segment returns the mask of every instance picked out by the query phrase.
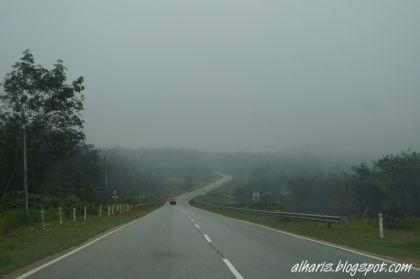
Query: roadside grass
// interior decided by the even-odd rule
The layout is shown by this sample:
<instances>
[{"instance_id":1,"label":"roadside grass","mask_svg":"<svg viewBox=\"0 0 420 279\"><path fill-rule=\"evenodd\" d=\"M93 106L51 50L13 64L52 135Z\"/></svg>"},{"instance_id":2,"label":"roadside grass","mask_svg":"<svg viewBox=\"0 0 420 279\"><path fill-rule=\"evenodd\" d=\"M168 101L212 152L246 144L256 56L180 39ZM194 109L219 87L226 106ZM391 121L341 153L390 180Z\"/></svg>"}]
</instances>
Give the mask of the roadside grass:
<instances>
[{"instance_id":1,"label":"roadside grass","mask_svg":"<svg viewBox=\"0 0 420 279\"><path fill-rule=\"evenodd\" d=\"M216 209L198 204L192 200L191 205L226 216L266 226L284 231L325 241L358 250L369 252L391 260L400 261L407 263L412 263L417 266L420 266L420 223L410 229L400 230L395 229L391 230L385 230L383 239L379 238L378 228L377 224L371 223L360 219L354 220L350 219L348 232L344 232L342 225L338 224L333 224L328 228L326 224L311 221L291 220L265 216L265 217L258 216L222 209Z\"/></svg>"},{"instance_id":2,"label":"roadside grass","mask_svg":"<svg viewBox=\"0 0 420 279\"><path fill-rule=\"evenodd\" d=\"M22 226L6 234L2 234L0 240L0 277L18 268L29 264L37 260L52 254L57 253L79 244L91 238L112 228L143 216L159 207L158 206L134 209L125 214L106 216L88 215L86 222L80 219L75 222L69 219L63 220L63 224L59 225L58 220L52 220L43 231L40 223L36 223L31 226Z\"/></svg>"}]
</instances>

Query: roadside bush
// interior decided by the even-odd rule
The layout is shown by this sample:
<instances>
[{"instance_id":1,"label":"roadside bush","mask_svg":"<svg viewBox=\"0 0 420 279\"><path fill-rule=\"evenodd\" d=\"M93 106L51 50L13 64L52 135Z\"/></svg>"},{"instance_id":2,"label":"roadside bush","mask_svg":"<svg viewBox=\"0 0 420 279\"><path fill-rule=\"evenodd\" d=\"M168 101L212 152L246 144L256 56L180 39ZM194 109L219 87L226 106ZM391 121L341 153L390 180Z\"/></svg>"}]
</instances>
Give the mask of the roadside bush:
<instances>
[{"instance_id":1,"label":"roadside bush","mask_svg":"<svg viewBox=\"0 0 420 279\"><path fill-rule=\"evenodd\" d=\"M24 203L24 193L20 191L10 191L5 194L0 200L0 211L4 211L8 209L19 208L21 208Z\"/></svg>"},{"instance_id":2,"label":"roadside bush","mask_svg":"<svg viewBox=\"0 0 420 279\"><path fill-rule=\"evenodd\" d=\"M286 211L286 209L280 204L279 204L272 202L267 202L259 201L261 202L254 203L252 204L244 205L241 207L246 207L252 209L258 210L277 211Z\"/></svg>"},{"instance_id":3,"label":"roadside bush","mask_svg":"<svg viewBox=\"0 0 420 279\"><path fill-rule=\"evenodd\" d=\"M5 211L11 209L18 209L23 207L25 203L25 197L23 191L10 191L3 196L0 201L0 211ZM29 205L31 208L44 209L57 207L61 205L61 200L57 198L42 195L38 194L29 194Z\"/></svg>"},{"instance_id":4,"label":"roadside bush","mask_svg":"<svg viewBox=\"0 0 420 279\"><path fill-rule=\"evenodd\" d=\"M40 221L40 211L37 209L29 209L29 214L26 218L25 213L23 209L12 209L2 212L2 216L0 220L2 220L0 223L0 228L2 228L3 232L7 232L26 224L30 224L35 223Z\"/></svg>"},{"instance_id":5,"label":"roadside bush","mask_svg":"<svg viewBox=\"0 0 420 279\"><path fill-rule=\"evenodd\" d=\"M7 232L6 223L6 219L4 218L0 218L0 235L1 235Z\"/></svg>"}]
</instances>

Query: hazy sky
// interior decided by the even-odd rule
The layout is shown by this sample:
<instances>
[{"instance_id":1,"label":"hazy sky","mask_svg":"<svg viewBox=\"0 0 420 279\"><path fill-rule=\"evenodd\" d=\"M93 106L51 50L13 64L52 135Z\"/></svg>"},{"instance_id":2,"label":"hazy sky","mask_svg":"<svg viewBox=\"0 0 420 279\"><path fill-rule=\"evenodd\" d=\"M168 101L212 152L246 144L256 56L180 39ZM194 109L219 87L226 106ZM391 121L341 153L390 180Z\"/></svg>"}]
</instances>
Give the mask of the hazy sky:
<instances>
[{"instance_id":1,"label":"hazy sky","mask_svg":"<svg viewBox=\"0 0 420 279\"><path fill-rule=\"evenodd\" d=\"M71 77L83 75L86 81L85 126L88 141L100 146L167 147L230 151L240 150L263 151L292 150L311 150L319 152L390 153L410 148L420 151L420 1L318 0L204 0L62 1L52 0L35 1L1 0L0 8L0 78L4 76L26 48L31 49L38 63L50 68L57 59L63 59Z\"/></svg>"}]
</instances>

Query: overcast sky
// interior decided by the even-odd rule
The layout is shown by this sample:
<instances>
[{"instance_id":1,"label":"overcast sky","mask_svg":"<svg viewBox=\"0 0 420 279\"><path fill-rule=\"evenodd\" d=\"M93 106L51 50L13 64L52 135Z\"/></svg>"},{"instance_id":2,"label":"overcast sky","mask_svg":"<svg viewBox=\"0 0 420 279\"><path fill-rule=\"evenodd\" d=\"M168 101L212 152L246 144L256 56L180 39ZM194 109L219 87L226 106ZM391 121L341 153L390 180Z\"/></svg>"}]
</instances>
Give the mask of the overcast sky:
<instances>
[{"instance_id":1,"label":"overcast sky","mask_svg":"<svg viewBox=\"0 0 420 279\"><path fill-rule=\"evenodd\" d=\"M88 141L102 147L117 145L148 148L167 147L230 151L263 151L308 150L316 152L393 153L410 148L420 151L420 1L318 0L199 0L65 1L50 0L36 1L1 0L0 8L0 78L4 77L26 48L31 49L38 63L50 68L57 59L63 59L72 79L81 74L86 78L85 129Z\"/></svg>"}]
</instances>

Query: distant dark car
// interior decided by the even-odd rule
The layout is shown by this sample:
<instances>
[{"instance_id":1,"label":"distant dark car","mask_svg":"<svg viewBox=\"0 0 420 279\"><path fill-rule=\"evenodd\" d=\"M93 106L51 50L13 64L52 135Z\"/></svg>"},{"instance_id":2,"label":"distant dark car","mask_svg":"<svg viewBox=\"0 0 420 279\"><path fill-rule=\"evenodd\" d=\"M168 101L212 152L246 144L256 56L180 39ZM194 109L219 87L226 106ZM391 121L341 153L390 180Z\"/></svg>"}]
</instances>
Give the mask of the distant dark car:
<instances>
[{"instance_id":1,"label":"distant dark car","mask_svg":"<svg viewBox=\"0 0 420 279\"><path fill-rule=\"evenodd\" d=\"M174 199L170 199L169 202L170 205L176 205L176 200Z\"/></svg>"}]
</instances>

